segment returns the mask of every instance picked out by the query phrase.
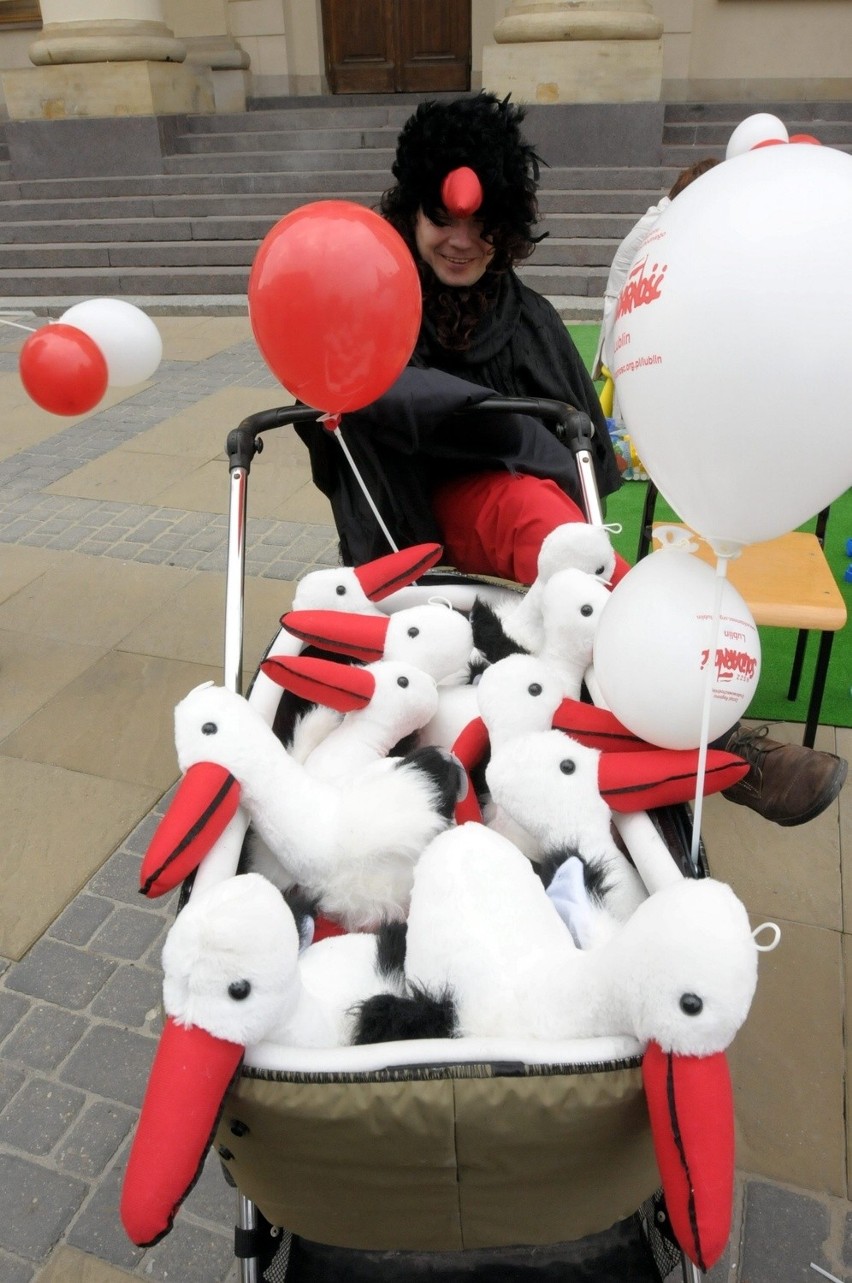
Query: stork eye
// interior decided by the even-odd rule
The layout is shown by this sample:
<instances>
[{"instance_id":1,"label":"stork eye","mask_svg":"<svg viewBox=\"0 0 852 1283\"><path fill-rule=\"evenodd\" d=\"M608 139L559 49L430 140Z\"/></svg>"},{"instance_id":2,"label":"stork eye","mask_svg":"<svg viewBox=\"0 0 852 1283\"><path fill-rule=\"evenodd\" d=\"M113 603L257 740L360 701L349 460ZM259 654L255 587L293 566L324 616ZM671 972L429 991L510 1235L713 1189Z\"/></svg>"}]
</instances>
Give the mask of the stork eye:
<instances>
[{"instance_id":1,"label":"stork eye","mask_svg":"<svg viewBox=\"0 0 852 1283\"><path fill-rule=\"evenodd\" d=\"M397 679L397 685L402 688L406 688L410 685L409 679L405 676L399 676Z\"/></svg>"},{"instance_id":2,"label":"stork eye","mask_svg":"<svg viewBox=\"0 0 852 1283\"><path fill-rule=\"evenodd\" d=\"M412 638L419 636L420 632L419 628L415 626L411 626L407 631L407 635Z\"/></svg>"},{"instance_id":3,"label":"stork eye","mask_svg":"<svg viewBox=\"0 0 852 1283\"><path fill-rule=\"evenodd\" d=\"M335 591L338 596L342 596L346 594L346 587L342 584L338 584L335 589Z\"/></svg>"},{"instance_id":4,"label":"stork eye","mask_svg":"<svg viewBox=\"0 0 852 1283\"><path fill-rule=\"evenodd\" d=\"M703 1001L699 996L693 993L684 993L679 1000L679 1004L684 1014L691 1016L696 1016L700 1014L703 1009Z\"/></svg>"},{"instance_id":5,"label":"stork eye","mask_svg":"<svg viewBox=\"0 0 852 1283\"><path fill-rule=\"evenodd\" d=\"M207 722L202 725L201 730L204 735L215 735L218 731L218 725L214 722Z\"/></svg>"},{"instance_id":6,"label":"stork eye","mask_svg":"<svg viewBox=\"0 0 852 1283\"><path fill-rule=\"evenodd\" d=\"M246 999L251 993L251 983L246 978L232 982L228 987L228 993L231 998L236 1001L241 1001Z\"/></svg>"},{"instance_id":7,"label":"stork eye","mask_svg":"<svg viewBox=\"0 0 852 1283\"><path fill-rule=\"evenodd\" d=\"M576 770L576 763L571 759L565 759L560 762L560 771L567 775L573 774Z\"/></svg>"},{"instance_id":8,"label":"stork eye","mask_svg":"<svg viewBox=\"0 0 852 1283\"><path fill-rule=\"evenodd\" d=\"M580 614L585 617L589 617L593 614L594 610L593 606L589 604L584 604L580 609Z\"/></svg>"},{"instance_id":9,"label":"stork eye","mask_svg":"<svg viewBox=\"0 0 852 1283\"><path fill-rule=\"evenodd\" d=\"M595 572L595 575L601 575L605 573L605 567L602 563L601 567L600 565Z\"/></svg>"},{"instance_id":10,"label":"stork eye","mask_svg":"<svg viewBox=\"0 0 852 1283\"><path fill-rule=\"evenodd\" d=\"M528 687L528 693L532 696L536 697L542 694L542 687L538 682L533 682Z\"/></svg>"}]
</instances>

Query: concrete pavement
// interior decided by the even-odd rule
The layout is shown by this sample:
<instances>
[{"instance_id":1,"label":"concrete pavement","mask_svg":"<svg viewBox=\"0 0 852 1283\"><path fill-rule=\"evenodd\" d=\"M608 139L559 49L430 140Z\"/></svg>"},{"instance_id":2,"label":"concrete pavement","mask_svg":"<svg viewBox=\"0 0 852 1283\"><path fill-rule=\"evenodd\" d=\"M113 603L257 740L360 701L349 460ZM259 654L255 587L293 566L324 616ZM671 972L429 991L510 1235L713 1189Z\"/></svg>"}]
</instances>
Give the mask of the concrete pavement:
<instances>
[{"instance_id":1,"label":"concrete pavement","mask_svg":"<svg viewBox=\"0 0 852 1283\"><path fill-rule=\"evenodd\" d=\"M0 326L0 682L0 886L0 1283L115 1283L128 1277L194 1282L236 1279L230 1232L234 1200L213 1160L163 1243L143 1253L128 1243L116 1217L120 1180L159 1025L159 954L175 905L141 902L135 887L139 859L177 774L172 733L172 707L192 686L221 674L227 486L224 435L249 413L288 401L256 351L245 316L157 315L165 347L164 363L147 385L111 394L91 415L66 421L46 414L29 402L17 376L17 354L27 332ZM783 947L762 959L757 1001L732 1054L738 1105L740 1177L735 1235L713 1279L757 1283L815 1283L812 1262L844 1283L852 1278L846 1024L852 842L852 797L848 783L838 804L808 826L783 831L716 797L706 807L704 833L714 874L731 882L759 923L770 917L782 925ZM302 572L337 561L328 505L310 484L306 453L286 428L271 435L250 479L245 670L253 671ZM852 731L821 728L817 745L852 756ZM33 327L44 320L24 314L9 318ZM795 739L802 729L791 725L773 733Z\"/></svg>"}]
</instances>

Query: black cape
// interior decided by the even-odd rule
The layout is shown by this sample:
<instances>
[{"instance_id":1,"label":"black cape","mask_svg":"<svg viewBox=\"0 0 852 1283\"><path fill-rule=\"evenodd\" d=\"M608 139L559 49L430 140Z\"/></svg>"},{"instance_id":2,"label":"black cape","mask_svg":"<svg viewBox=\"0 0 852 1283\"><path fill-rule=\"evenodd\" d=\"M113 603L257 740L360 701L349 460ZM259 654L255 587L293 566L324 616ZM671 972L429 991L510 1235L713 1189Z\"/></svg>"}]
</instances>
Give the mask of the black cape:
<instances>
[{"instance_id":1,"label":"black cape","mask_svg":"<svg viewBox=\"0 0 852 1283\"><path fill-rule=\"evenodd\" d=\"M425 317L411 362L388 392L364 409L342 416L341 433L397 546L403 547L422 542L442 542L432 511L431 495L434 484L458 474L503 469L554 480L576 503L583 503L573 454L542 421L525 415L480 412L465 416L465 409L492 396L540 397L568 402L589 415L595 430L592 454L600 495L617 490L620 480L608 432L593 383L565 327L552 305L509 272L500 277L497 304L478 326L470 348L461 354L445 350ZM344 564L362 564L391 550L338 443L321 424L303 424L295 428L309 449L314 483L330 499Z\"/></svg>"}]
</instances>

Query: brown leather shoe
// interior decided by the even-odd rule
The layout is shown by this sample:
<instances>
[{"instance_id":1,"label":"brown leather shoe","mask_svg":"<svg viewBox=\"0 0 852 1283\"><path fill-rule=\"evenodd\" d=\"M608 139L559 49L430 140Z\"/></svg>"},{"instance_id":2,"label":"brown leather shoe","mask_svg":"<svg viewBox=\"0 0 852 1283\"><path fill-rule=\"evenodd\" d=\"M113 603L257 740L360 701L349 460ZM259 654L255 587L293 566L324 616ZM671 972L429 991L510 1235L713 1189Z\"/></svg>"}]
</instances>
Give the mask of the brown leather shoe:
<instances>
[{"instance_id":1,"label":"brown leather shoe","mask_svg":"<svg viewBox=\"0 0 852 1283\"><path fill-rule=\"evenodd\" d=\"M748 807L765 818L782 826L792 826L806 823L824 811L837 797L847 776L848 763L836 755L794 744L784 744L768 739L768 726L747 730L737 724L724 746L728 751L748 761L750 768L748 775L722 794L729 800Z\"/></svg>"}]
</instances>

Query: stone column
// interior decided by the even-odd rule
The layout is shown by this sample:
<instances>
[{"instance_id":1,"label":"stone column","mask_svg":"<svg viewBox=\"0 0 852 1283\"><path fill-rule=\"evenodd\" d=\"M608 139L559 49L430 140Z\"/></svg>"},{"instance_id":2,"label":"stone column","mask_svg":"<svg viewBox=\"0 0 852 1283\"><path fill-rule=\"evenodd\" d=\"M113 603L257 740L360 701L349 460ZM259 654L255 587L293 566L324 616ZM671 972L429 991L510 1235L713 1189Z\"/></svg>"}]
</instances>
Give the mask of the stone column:
<instances>
[{"instance_id":1,"label":"stone column","mask_svg":"<svg viewBox=\"0 0 852 1283\"><path fill-rule=\"evenodd\" d=\"M655 16L649 0L511 0L506 14L494 29L495 45L486 46L483 57L483 86L501 96L510 92L516 100L531 103L618 103L659 101L662 81L662 21Z\"/></svg>"},{"instance_id":2,"label":"stone column","mask_svg":"<svg viewBox=\"0 0 852 1283\"><path fill-rule=\"evenodd\" d=\"M165 24L160 0L42 0L43 31L28 50L35 69L6 72L2 79L11 120L66 119L80 117L154 116L213 110L213 97L209 71L185 63L187 48Z\"/></svg>"}]
</instances>

